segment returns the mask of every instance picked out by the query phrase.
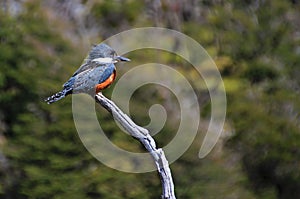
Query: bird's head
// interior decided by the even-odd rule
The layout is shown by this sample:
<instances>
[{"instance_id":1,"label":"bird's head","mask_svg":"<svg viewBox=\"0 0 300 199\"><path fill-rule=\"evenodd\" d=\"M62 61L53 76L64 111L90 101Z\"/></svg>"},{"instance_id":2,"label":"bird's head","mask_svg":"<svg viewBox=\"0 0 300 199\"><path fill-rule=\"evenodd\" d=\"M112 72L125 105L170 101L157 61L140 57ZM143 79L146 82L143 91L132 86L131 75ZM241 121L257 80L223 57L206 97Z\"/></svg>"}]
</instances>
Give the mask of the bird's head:
<instances>
[{"instance_id":1,"label":"bird's head","mask_svg":"<svg viewBox=\"0 0 300 199\"><path fill-rule=\"evenodd\" d=\"M126 61L126 62L130 61L130 59L120 56L117 55L114 49L113 49L109 46L105 44L102 43L95 46L94 46L89 55L89 59L93 62L101 63L103 64L112 63L116 63L122 61Z\"/></svg>"}]
</instances>

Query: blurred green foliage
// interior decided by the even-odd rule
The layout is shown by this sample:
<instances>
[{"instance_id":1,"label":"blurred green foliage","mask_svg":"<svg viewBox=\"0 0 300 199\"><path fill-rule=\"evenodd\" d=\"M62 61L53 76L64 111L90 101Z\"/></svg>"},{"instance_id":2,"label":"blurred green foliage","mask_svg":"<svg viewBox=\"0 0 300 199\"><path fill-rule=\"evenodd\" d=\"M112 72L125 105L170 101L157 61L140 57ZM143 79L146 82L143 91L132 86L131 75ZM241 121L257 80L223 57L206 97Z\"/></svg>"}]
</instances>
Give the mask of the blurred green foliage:
<instances>
[{"instance_id":1,"label":"blurred green foliage","mask_svg":"<svg viewBox=\"0 0 300 199\"><path fill-rule=\"evenodd\" d=\"M152 6L150 1L126 0L124 1L95 1L83 21L101 28L98 37L104 38L124 29L160 24L165 27L180 27L181 31L199 42L214 59L222 75L227 93L228 109L225 133L230 132L224 136L211 155L201 160L197 156L203 135L199 134L190 148L181 158L171 165L177 198L205 198L297 198L300 194L300 147L299 112L300 108L299 93L300 89L299 28L300 2L293 0L240 1L236 0L222 1L182 1L183 3L163 1L158 5ZM87 152L77 135L72 116L70 97L50 106L44 103L43 99L59 89L64 82L80 64L86 52L69 37L78 35L78 30L71 30L68 28L76 25L74 18L68 19L65 14L56 22L52 16L61 14L43 1L33 0L21 4L22 9L15 15L4 7L0 9L0 197L9 199L52 198L158 198L161 191L160 181L156 172L141 174L124 173L108 168L97 161ZM145 125L149 122L148 109L152 104L159 103L166 107L169 116L175 115L178 104L171 93L166 92L160 87L145 86L136 91L133 98L132 117L139 124ZM99 121L111 140L120 147L130 151L144 152L143 147L135 140L122 133L109 114L101 108L97 108ZM146 62L151 57L170 65L179 70L193 82L193 78L199 78L187 63L179 57L162 52L147 51L133 52L131 58L133 64ZM159 146L165 146L172 138L178 123L177 119L170 120L160 134L154 135ZM201 93L199 99L204 107L203 121L209 120L209 100L201 101L207 94L201 85L193 85ZM91 7L90 1L81 1L81 6ZM59 8L63 8L65 1L52 1L57 3ZM110 96L112 88L105 91L105 95ZM15 6L14 1L5 1ZM125 72L125 69L118 69L120 73Z\"/></svg>"}]
</instances>

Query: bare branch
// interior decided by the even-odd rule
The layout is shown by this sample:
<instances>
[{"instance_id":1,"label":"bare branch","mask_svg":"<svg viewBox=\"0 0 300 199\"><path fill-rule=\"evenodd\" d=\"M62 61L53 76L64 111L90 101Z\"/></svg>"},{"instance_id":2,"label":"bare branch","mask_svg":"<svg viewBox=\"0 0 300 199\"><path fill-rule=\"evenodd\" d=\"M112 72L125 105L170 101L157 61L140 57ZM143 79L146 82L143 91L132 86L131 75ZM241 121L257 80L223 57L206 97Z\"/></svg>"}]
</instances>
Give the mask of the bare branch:
<instances>
[{"instance_id":1,"label":"bare branch","mask_svg":"<svg viewBox=\"0 0 300 199\"><path fill-rule=\"evenodd\" d=\"M115 105L115 103L105 97L102 93L98 93L95 97L96 102L103 106L106 110L110 112L121 126L133 137L139 140L144 146L154 159L162 184L162 199L176 199L174 191L174 186L171 173L168 162L162 149L160 148L157 149L154 139L150 135L148 130L137 125L125 114Z\"/></svg>"}]
</instances>

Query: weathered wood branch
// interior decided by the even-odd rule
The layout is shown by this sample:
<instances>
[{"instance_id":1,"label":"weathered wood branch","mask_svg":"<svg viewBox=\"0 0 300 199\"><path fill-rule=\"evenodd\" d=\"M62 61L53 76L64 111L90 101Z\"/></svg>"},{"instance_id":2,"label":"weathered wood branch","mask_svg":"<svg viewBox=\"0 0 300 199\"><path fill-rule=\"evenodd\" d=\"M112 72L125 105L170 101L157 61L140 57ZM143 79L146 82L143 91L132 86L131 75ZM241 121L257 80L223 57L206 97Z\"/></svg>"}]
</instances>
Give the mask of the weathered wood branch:
<instances>
[{"instance_id":1,"label":"weathered wood branch","mask_svg":"<svg viewBox=\"0 0 300 199\"><path fill-rule=\"evenodd\" d=\"M115 120L133 137L139 140L144 146L154 159L161 181L162 185L162 194L161 199L176 199L174 191L174 186L172 177L168 162L162 149L160 148L156 149L156 144L154 140L150 135L148 130L137 125L125 114L117 107L115 103L105 97L102 93L98 93L95 97L96 102L102 106L114 116Z\"/></svg>"}]
</instances>

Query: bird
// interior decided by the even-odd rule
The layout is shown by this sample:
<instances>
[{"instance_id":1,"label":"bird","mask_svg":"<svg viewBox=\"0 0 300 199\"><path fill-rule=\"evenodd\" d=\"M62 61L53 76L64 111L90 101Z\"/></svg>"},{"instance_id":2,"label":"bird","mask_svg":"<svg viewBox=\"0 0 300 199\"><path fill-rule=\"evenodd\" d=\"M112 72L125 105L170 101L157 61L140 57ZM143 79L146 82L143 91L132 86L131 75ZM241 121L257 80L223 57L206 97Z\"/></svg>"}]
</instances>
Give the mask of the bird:
<instances>
[{"instance_id":1,"label":"bird","mask_svg":"<svg viewBox=\"0 0 300 199\"><path fill-rule=\"evenodd\" d=\"M85 93L94 95L100 92L112 84L116 77L116 68L114 64L121 61L127 62L131 60L125 57L118 56L114 49L113 49L105 43L101 43L93 46L88 55L86 59L84 59L83 63L74 73L69 79L68 81L63 84L63 89L47 98L45 100L46 104L51 104L57 101L62 99L66 96L72 94Z\"/></svg>"}]
</instances>

